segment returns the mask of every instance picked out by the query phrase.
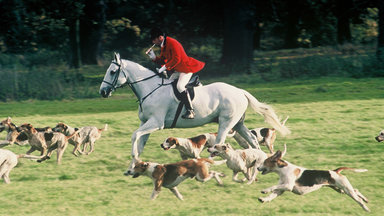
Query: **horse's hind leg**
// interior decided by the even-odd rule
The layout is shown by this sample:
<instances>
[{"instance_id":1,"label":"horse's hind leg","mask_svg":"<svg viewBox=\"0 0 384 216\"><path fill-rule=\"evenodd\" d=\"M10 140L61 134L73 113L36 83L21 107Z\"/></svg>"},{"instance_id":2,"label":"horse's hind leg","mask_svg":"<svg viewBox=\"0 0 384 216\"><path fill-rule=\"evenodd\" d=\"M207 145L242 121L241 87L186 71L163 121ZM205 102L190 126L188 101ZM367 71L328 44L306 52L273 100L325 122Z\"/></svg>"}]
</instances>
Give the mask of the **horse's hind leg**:
<instances>
[{"instance_id":1,"label":"horse's hind leg","mask_svg":"<svg viewBox=\"0 0 384 216\"><path fill-rule=\"evenodd\" d=\"M241 111L232 110L230 111L221 111L226 114L225 115L221 115L218 122L219 126L217 136L215 142L215 144L220 144L224 143L230 130L240 121L244 118L244 115L242 114L240 115L239 113L245 113Z\"/></svg>"},{"instance_id":2,"label":"horse's hind leg","mask_svg":"<svg viewBox=\"0 0 384 216\"><path fill-rule=\"evenodd\" d=\"M252 148L249 144L248 141L245 140L240 134L235 131L234 133L235 133L233 137L238 144L245 149Z\"/></svg>"},{"instance_id":3,"label":"horse's hind leg","mask_svg":"<svg viewBox=\"0 0 384 216\"><path fill-rule=\"evenodd\" d=\"M233 127L227 124L225 125L227 126L222 126L224 125L220 123L220 120L219 122L219 127L217 135L215 142L215 144L220 144L224 143L227 136L227 135L231 129Z\"/></svg>"},{"instance_id":4,"label":"horse's hind leg","mask_svg":"<svg viewBox=\"0 0 384 216\"><path fill-rule=\"evenodd\" d=\"M239 135L243 137L253 148L260 149L260 147L256 137L252 134L250 130L245 126L243 121L239 121L234 127L233 129L237 132L239 133Z\"/></svg>"}]
</instances>

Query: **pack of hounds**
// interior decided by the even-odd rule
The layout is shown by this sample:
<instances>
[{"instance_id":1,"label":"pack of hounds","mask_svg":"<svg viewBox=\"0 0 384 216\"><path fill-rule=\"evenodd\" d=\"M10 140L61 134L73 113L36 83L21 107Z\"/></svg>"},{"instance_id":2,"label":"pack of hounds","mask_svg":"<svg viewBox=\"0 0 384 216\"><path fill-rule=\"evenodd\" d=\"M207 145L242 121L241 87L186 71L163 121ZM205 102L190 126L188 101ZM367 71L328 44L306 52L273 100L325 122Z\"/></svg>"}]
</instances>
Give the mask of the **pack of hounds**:
<instances>
[{"instance_id":1,"label":"pack of hounds","mask_svg":"<svg viewBox=\"0 0 384 216\"><path fill-rule=\"evenodd\" d=\"M11 118L9 117L0 122L0 132L4 131L7 133L5 141L0 141L0 177L4 179L5 183L10 183L9 173L17 164L19 158L25 158L35 160L38 162L42 162L50 158L54 150L57 150L57 164L60 164L62 159L63 154L69 143L74 146L72 153L76 156L83 154L89 155L93 152L95 143L101 136L102 132L107 130L108 126L106 123L103 129L92 126L87 126L79 128L74 128L64 123L60 122L53 129L52 127L36 128L31 123L26 123L19 126L13 123ZM2 148L13 144L20 145L20 146L29 144L30 148L26 153L17 155L10 151ZM34 151L40 151L40 156L31 155Z\"/></svg>"},{"instance_id":2,"label":"pack of hounds","mask_svg":"<svg viewBox=\"0 0 384 216\"><path fill-rule=\"evenodd\" d=\"M163 164L142 161L135 164L134 170L123 173L134 178L144 175L152 179L154 186L151 196L152 200L156 199L160 192L162 187L168 188L178 199L183 200L183 197L177 188L180 183L189 178L204 182L214 178L219 185L223 185L221 178L226 174L211 170L209 166L225 164L233 173L232 178L234 182L250 184L257 181L258 171L263 175L273 172L278 174L280 178L278 184L262 190L261 194L270 194L266 196L257 198L261 203L269 202L281 195L286 191L290 191L295 194L302 195L319 189L324 186L329 187L342 194L346 194L359 204L366 211L370 211L366 204L369 200L352 185L345 175L341 175L341 171L346 170L357 172L364 172L368 170L342 167L332 170L314 170L295 165L283 159L287 150L286 143L283 150L274 151L274 144L276 137L276 130L272 128L255 128L249 131L257 138L259 144L268 148L269 154L260 149L251 148L243 138L232 131L228 134L228 138L234 138L242 149L234 149L229 143L215 144L217 133L206 133L190 138L168 137L160 145L163 150L167 151L173 149L179 151L182 161L174 163ZM101 137L101 133L107 129L107 123L102 129L92 126L88 126L80 128L73 128L63 123L58 123L55 127L35 128L30 124L24 124L18 127L8 118L0 122L0 131L7 131L6 140L0 143L0 148L11 144L25 145L29 142L30 148L25 154L17 155L7 149L0 149L0 175L6 183L10 183L9 173L17 164L18 158L37 159L38 163L50 158L53 150L57 150L57 161L58 165L69 142L75 147L72 152L75 156L79 154L89 154L93 152L95 141ZM384 141L384 131L381 131L375 139L379 142ZM205 150L209 151L210 158L201 158L200 154ZM40 151L40 156L30 155L35 150ZM244 178L238 179L239 172L243 174ZM213 160L214 157L219 157L223 160ZM282 122L284 126L288 117ZM88 146L90 150L86 152Z\"/></svg>"}]
</instances>

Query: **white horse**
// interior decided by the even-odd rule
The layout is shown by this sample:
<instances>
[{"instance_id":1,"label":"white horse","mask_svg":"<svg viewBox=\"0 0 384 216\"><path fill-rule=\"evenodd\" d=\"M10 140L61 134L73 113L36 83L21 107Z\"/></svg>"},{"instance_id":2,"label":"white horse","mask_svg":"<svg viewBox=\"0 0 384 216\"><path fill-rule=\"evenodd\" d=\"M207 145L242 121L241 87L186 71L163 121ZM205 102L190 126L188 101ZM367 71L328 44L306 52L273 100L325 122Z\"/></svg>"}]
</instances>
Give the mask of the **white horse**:
<instances>
[{"instance_id":1,"label":"white horse","mask_svg":"<svg viewBox=\"0 0 384 216\"><path fill-rule=\"evenodd\" d=\"M132 160L126 173L128 176L132 171L135 163L141 161L139 157L151 133L166 128L170 128L174 120L175 115L179 102L174 95L171 83L173 80L165 80L156 73L132 61L121 59L119 54L115 53L114 59L107 70L100 88L100 94L104 97L109 97L114 90L125 85L129 85L137 97L140 105L139 110L140 127L132 134ZM283 136L290 133L289 129L280 123L280 121L272 108L265 104L260 102L248 92L225 83L213 83L205 86L195 87L195 99L192 101L195 113L195 119L177 119L176 128L188 128L200 126L209 123L214 122L218 123L218 133L215 144L220 144L224 142L228 133L232 128L236 131L254 148L260 149L257 139L244 124L244 116L247 109L248 105L256 112L264 116L265 121L279 131Z\"/></svg>"}]
</instances>

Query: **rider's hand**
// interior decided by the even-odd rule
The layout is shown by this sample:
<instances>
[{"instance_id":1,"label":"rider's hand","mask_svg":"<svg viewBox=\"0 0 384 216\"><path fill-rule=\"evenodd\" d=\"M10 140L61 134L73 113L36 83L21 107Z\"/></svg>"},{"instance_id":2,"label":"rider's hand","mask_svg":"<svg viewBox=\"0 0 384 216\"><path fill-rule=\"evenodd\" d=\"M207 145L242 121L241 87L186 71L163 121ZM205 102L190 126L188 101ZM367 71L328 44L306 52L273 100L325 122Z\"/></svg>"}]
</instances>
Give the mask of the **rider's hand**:
<instances>
[{"instance_id":1,"label":"rider's hand","mask_svg":"<svg viewBox=\"0 0 384 216\"><path fill-rule=\"evenodd\" d=\"M149 51L145 53L149 56L150 59L155 60L156 58L156 56L153 50L152 49Z\"/></svg>"},{"instance_id":2,"label":"rider's hand","mask_svg":"<svg viewBox=\"0 0 384 216\"><path fill-rule=\"evenodd\" d=\"M165 71L166 70L166 66L164 64L159 70L158 68L158 73L161 73Z\"/></svg>"},{"instance_id":3,"label":"rider's hand","mask_svg":"<svg viewBox=\"0 0 384 216\"><path fill-rule=\"evenodd\" d=\"M160 69L156 68L159 74L160 74L166 78L167 78L167 74L166 67L164 64Z\"/></svg>"}]
</instances>

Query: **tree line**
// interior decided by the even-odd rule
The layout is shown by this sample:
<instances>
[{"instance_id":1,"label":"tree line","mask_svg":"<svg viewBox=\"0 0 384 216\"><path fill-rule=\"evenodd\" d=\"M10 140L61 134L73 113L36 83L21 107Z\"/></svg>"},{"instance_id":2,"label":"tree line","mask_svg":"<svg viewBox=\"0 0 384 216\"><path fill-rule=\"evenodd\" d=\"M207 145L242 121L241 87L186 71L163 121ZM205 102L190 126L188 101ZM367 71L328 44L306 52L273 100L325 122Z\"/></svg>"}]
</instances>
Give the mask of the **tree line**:
<instances>
[{"instance_id":1,"label":"tree line","mask_svg":"<svg viewBox=\"0 0 384 216\"><path fill-rule=\"evenodd\" d=\"M127 55L140 47L147 47L151 45L148 34L150 29L155 26L160 27L172 36L177 38L188 48L214 42L220 45L219 62L229 68L238 67L247 70L253 57L253 50L258 50L325 46L349 43L377 43L377 55L378 59L384 60L384 1L376 0L265 0L261 1L249 0L225 0L221 1L185 0L181 1L173 0L160 1L142 0L62 0L58 1L38 0L2 0L0 8L0 51L4 54L32 53L44 50L57 50L65 54L65 60L69 66L76 68L86 64L100 64L106 51L119 51Z\"/></svg>"}]
</instances>

